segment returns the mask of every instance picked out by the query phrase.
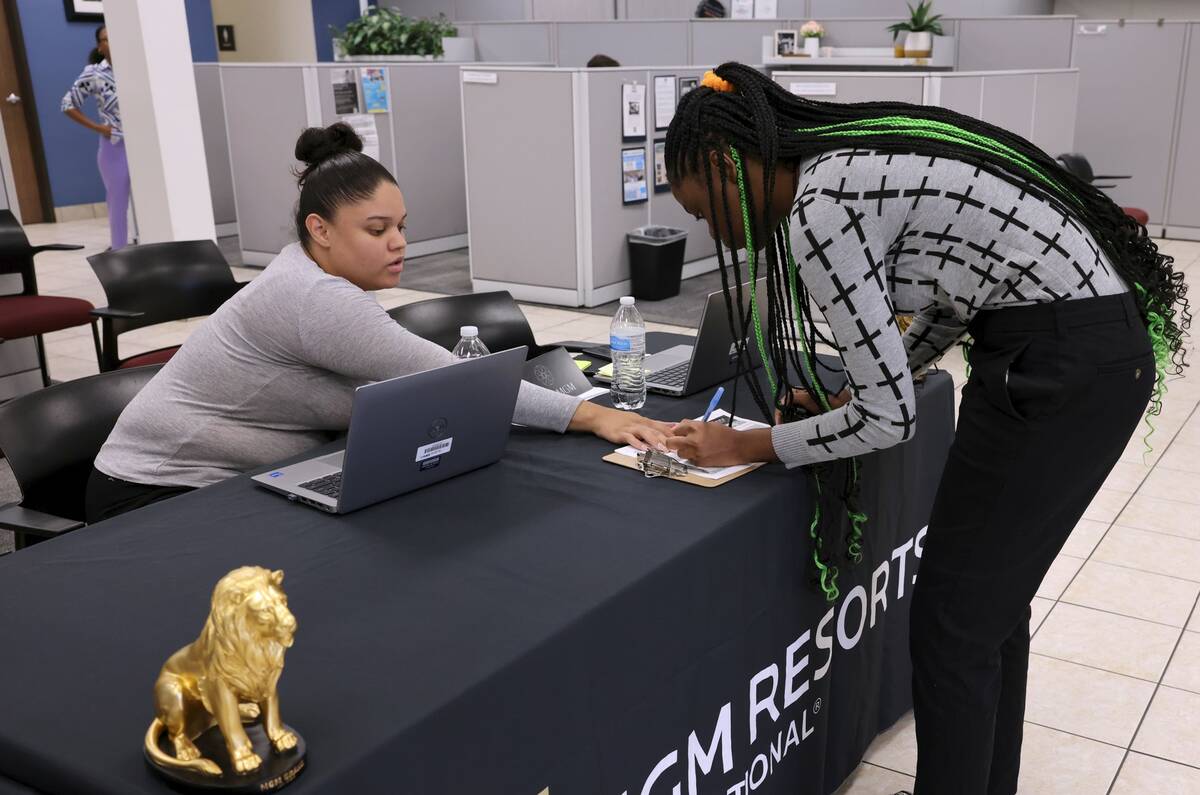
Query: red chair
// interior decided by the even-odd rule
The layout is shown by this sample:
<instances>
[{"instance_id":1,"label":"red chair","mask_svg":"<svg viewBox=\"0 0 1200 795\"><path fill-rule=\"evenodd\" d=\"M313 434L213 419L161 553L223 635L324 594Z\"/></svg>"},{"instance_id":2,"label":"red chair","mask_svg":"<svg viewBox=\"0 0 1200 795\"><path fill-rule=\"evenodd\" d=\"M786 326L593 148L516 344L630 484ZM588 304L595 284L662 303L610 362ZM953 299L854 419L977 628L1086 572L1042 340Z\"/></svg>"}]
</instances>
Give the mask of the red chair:
<instances>
[{"instance_id":1,"label":"red chair","mask_svg":"<svg viewBox=\"0 0 1200 795\"><path fill-rule=\"evenodd\" d=\"M42 334L79 326L91 325L98 361L101 357L101 347L95 319L91 314L93 306L90 302L77 298L39 295L33 258L38 253L49 250L66 251L83 249L81 245L59 244L31 246L20 224L10 210L0 210L0 274L19 274L22 281L22 291L18 294L0 296L0 344L6 341L34 337L44 387L51 386Z\"/></svg>"},{"instance_id":2,"label":"red chair","mask_svg":"<svg viewBox=\"0 0 1200 795\"><path fill-rule=\"evenodd\" d=\"M88 260L104 289L109 305L91 312L102 321L102 371L166 363L181 346L171 346L123 359L118 354L118 335L135 329L166 322L211 314L246 284L235 280L232 270L213 240L198 240L136 245L92 255Z\"/></svg>"}]
</instances>

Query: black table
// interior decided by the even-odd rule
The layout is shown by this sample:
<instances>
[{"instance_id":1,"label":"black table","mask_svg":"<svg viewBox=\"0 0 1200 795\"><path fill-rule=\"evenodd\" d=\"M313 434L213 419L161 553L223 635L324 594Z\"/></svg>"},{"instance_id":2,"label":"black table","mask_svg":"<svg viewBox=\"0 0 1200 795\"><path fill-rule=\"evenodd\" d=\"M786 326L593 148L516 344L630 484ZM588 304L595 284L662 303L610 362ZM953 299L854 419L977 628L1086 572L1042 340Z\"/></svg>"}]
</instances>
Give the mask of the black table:
<instances>
[{"instance_id":1,"label":"black table","mask_svg":"<svg viewBox=\"0 0 1200 795\"><path fill-rule=\"evenodd\" d=\"M613 445L582 435L555 436L517 428L500 463L344 517L331 517L264 492L243 476L0 558L0 781L54 792L161 793L167 788L146 768L139 745L152 715L151 686L166 656L197 637L214 583L228 570L247 563L282 569L299 630L280 684L282 714L308 741L310 765L289 792L538 795L669 793L676 783L683 793L829 793L851 771L872 739L910 707L907 615L920 540L953 431L951 379L934 373L919 390L917 438L865 460L863 502L870 517L863 563L842 577L842 599L830 606L811 584L807 530L812 504L804 471L770 466L714 490L645 477L599 460ZM708 394L680 401L651 397L645 412L670 419L701 413ZM741 413L754 409L743 390Z\"/></svg>"}]
</instances>

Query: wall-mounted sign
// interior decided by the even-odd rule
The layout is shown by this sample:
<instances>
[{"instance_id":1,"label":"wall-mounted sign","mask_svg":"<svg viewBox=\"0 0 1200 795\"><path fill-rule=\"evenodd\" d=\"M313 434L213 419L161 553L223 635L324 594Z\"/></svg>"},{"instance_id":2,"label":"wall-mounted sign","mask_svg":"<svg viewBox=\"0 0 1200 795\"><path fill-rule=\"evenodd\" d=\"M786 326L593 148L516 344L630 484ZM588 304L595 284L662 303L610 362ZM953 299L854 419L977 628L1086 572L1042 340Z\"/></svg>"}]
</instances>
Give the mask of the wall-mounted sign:
<instances>
[{"instance_id":1,"label":"wall-mounted sign","mask_svg":"<svg viewBox=\"0 0 1200 795\"><path fill-rule=\"evenodd\" d=\"M792 94L800 96L836 96L836 83L790 82L789 89Z\"/></svg>"},{"instance_id":2,"label":"wall-mounted sign","mask_svg":"<svg viewBox=\"0 0 1200 795\"><path fill-rule=\"evenodd\" d=\"M633 204L648 201L645 151L644 147L622 149L622 174L623 204Z\"/></svg>"},{"instance_id":3,"label":"wall-mounted sign","mask_svg":"<svg viewBox=\"0 0 1200 795\"><path fill-rule=\"evenodd\" d=\"M487 84L495 85L498 81L498 74L494 72L462 71L462 83Z\"/></svg>"},{"instance_id":4,"label":"wall-mounted sign","mask_svg":"<svg viewBox=\"0 0 1200 795\"><path fill-rule=\"evenodd\" d=\"M218 48L221 51L236 51L236 46L234 29L234 25L217 25L216 28Z\"/></svg>"}]
</instances>

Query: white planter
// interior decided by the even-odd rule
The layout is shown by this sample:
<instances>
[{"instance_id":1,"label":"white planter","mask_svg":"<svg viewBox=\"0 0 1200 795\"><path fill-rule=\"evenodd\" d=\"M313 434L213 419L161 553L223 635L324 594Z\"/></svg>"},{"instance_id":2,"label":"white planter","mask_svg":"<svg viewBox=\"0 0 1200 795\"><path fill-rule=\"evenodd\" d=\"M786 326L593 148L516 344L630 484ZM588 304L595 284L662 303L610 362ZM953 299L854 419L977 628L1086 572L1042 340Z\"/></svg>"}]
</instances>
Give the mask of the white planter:
<instances>
[{"instance_id":1,"label":"white planter","mask_svg":"<svg viewBox=\"0 0 1200 795\"><path fill-rule=\"evenodd\" d=\"M475 50L475 40L471 37L442 37L444 56L420 55L359 55L347 56L342 53L340 41L334 40L335 61L374 63L421 62L445 61L450 62L472 62L476 61Z\"/></svg>"},{"instance_id":2,"label":"white planter","mask_svg":"<svg viewBox=\"0 0 1200 795\"><path fill-rule=\"evenodd\" d=\"M927 58L931 56L933 44L932 33L926 31L921 32L911 32L907 33L904 45L905 57L913 58L918 57Z\"/></svg>"},{"instance_id":3,"label":"white planter","mask_svg":"<svg viewBox=\"0 0 1200 795\"><path fill-rule=\"evenodd\" d=\"M806 56L815 58L819 56L820 37L805 37L803 41L804 45L803 51Z\"/></svg>"}]
</instances>

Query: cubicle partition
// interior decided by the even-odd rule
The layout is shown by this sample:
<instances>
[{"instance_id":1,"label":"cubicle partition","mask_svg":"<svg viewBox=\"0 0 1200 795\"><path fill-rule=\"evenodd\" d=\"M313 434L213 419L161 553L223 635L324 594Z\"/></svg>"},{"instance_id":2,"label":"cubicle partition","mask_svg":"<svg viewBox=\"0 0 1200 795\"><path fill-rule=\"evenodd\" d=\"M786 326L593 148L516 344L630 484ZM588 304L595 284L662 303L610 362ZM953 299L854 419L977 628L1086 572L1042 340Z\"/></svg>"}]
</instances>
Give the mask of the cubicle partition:
<instances>
[{"instance_id":1,"label":"cubicle partition","mask_svg":"<svg viewBox=\"0 0 1200 795\"><path fill-rule=\"evenodd\" d=\"M715 250L705 225L687 215L669 193L654 191L654 143L665 138L665 130L656 131L654 78L671 76L677 88L679 78L700 78L703 70L688 66L633 69L492 68L485 71L495 81L477 82L480 68L472 66L470 79L462 83L463 129L467 174L471 277L475 291L506 289L519 299L569 306L596 306L629 292L629 263L625 234L634 228L651 223L679 227L688 232L684 278L716 268ZM646 86L646 137L639 141L624 141L622 122L622 85L628 83ZM644 153L647 184L647 199L630 205L623 202L622 149L639 149Z\"/></svg>"},{"instance_id":2,"label":"cubicle partition","mask_svg":"<svg viewBox=\"0 0 1200 795\"><path fill-rule=\"evenodd\" d=\"M335 104L334 83L356 82L359 70L372 64L206 64L197 67L198 85L204 107L220 107L224 130L216 129L212 118L206 121L205 140L214 195L214 212L219 222L235 221L245 264L264 266L295 236L292 216L298 196L294 171L299 165L293 156L296 139L305 126L325 126L343 118ZM418 62L399 64L376 64L387 73L387 110L361 115L377 133L379 159L396 177L410 209L409 257L465 247L467 226L463 158L460 144L462 123L458 85L459 64Z\"/></svg>"}]
</instances>

